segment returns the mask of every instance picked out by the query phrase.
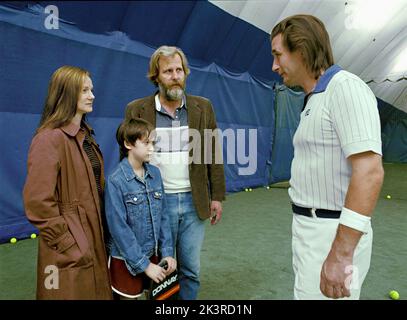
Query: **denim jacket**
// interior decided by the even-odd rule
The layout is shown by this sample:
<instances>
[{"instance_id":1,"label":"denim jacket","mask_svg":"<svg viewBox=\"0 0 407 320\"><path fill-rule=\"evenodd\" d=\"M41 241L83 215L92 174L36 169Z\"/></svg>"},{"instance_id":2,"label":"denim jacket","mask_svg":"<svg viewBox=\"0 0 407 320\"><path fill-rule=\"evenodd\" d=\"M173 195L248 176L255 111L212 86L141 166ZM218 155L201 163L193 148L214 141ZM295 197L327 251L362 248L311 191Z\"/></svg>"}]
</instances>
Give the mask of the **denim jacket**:
<instances>
[{"instance_id":1,"label":"denim jacket","mask_svg":"<svg viewBox=\"0 0 407 320\"><path fill-rule=\"evenodd\" d=\"M139 178L134 172L127 158L124 158L107 179L105 191L105 209L107 222L110 233L110 238L108 242L108 247L111 256L124 259L128 270L134 275L144 272L150 262L149 258L154 254L164 257L173 256L174 252L170 228L169 217L166 211L166 200L160 170L155 166L144 163L145 174L144 180Z\"/></svg>"}]
</instances>

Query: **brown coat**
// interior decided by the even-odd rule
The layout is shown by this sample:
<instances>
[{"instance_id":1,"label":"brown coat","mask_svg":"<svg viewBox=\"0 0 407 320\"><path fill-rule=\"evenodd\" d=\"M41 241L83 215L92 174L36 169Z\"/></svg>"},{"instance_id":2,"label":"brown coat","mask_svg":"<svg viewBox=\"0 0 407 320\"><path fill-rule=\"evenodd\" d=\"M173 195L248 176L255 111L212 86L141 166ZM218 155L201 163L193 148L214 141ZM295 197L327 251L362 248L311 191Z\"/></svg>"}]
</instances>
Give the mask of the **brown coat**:
<instances>
[{"instance_id":1,"label":"brown coat","mask_svg":"<svg viewBox=\"0 0 407 320\"><path fill-rule=\"evenodd\" d=\"M100 203L95 179L91 164L82 146L86 131L72 123L64 127L55 129L45 129L35 136L32 141L28 157L28 172L23 194L25 210L29 221L38 228L40 232L38 254L37 285L37 299L112 299L103 232ZM101 180L103 185L103 162L101 153L96 142L92 140L92 145L97 152L101 164L102 174ZM58 271L58 281L50 282L56 274L56 267ZM51 284L59 289L49 289ZM51 269L44 270L48 266L56 266Z\"/></svg>"},{"instance_id":2,"label":"brown coat","mask_svg":"<svg viewBox=\"0 0 407 320\"><path fill-rule=\"evenodd\" d=\"M210 200L221 201L225 199L225 180L223 164L215 164L215 149L221 152L219 143L215 143L215 140L212 141L212 160L210 164L205 164L204 157L204 152L206 145L201 138L200 149L200 153L193 154L193 149L189 152L193 160L189 167L189 174L193 201L199 216L203 220L210 217ZM204 137L204 129L216 129L217 127L215 116L212 105L209 100L198 96L187 95L186 100L188 119L188 127L199 130L201 137ZM128 104L125 115L126 119L133 118L142 118L152 123L155 128L156 124L156 113L154 95L133 101ZM191 144L199 142L190 137Z\"/></svg>"}]
</instances>

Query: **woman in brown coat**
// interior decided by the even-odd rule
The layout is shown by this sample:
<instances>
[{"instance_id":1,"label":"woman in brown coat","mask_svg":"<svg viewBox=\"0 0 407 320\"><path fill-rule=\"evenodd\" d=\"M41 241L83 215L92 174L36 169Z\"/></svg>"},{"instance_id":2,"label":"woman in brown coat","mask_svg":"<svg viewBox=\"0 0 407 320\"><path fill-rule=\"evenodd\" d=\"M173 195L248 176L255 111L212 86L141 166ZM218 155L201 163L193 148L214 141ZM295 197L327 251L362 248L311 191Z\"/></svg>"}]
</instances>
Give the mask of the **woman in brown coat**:
<instances>
[{"instance_id":1,"label":"woman in brown coat","mask_svg":"<svg viewBox=\"0 0 407 320\"><path fill-rule=\"evenodd\" d=\"M49 85L47 98L38 129L32 141L28 157L28 173L23 193L25 210L28 218L40 231L38 254L37 285L37 299L112 299L104 240L103 190L104 184L103 161L99 148L92 136L93 131L85 121L85 115L91 111L94 98L92 81L88 72L76 67L64 66L55 71Z\"/></svg>"}]
</instances>

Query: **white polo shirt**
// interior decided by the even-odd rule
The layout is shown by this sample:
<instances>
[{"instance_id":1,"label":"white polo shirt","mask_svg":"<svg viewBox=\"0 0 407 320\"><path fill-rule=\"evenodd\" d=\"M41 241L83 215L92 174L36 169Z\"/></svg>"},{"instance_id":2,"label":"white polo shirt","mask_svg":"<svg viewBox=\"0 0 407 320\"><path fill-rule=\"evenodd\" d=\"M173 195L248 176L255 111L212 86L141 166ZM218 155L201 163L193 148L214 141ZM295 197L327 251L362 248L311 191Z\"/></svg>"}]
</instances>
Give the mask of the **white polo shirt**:
<instances>
[{"instance_id":1,"label":"white polo shirt","mask_svg":"<svg viewBox=\"0 0 407 320\"><path fill-rule=\"evenodd\" d=\"M294 149L294 158L292 162L289 195L293 203L302 207L333 210L339 210L343 207L351 176L351 166L347 158L351 155L368 151L372 151L378 154L382 155L380 120L375 96L367 85L355 75L343 70L338 65L333 65L321 76L314 90L308 98L304 109L301 114L300 122L293 139Z\"/></svg>"}]
</instances>

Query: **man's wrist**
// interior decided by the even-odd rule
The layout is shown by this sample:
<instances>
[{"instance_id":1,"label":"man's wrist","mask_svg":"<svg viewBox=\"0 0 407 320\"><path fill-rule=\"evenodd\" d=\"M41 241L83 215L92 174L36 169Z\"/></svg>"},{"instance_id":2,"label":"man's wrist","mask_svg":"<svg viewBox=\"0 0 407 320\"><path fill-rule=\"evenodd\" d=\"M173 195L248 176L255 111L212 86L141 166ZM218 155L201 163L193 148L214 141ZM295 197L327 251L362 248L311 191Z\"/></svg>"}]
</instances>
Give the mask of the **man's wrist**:
<instances>
[{"instance_id":1,"label":"man's wrist","mask_svg":"<svg viewBox=\"0 0 407 320\"><path fill-rule=\"evenodd\" d=\"M354 251L360 239L361 232L343 225L339 224L338 227L337 234L333 242L332 246L332 250L337 258L346 257L353 257Z\"/></svg>"},{"instance_id":2,"label":"man's wrist","mask_svg":"<svg viewBox=\"0 0 407 320\"><path fill-rule=\"evenodd\" d=\"M340 218L338 223L348 227L356 230L366 234L369 231L370 227L370 222L371 218L368 216L360 214L355 211L349 209L343 206Z\"/></svg>"}]
</instances>

